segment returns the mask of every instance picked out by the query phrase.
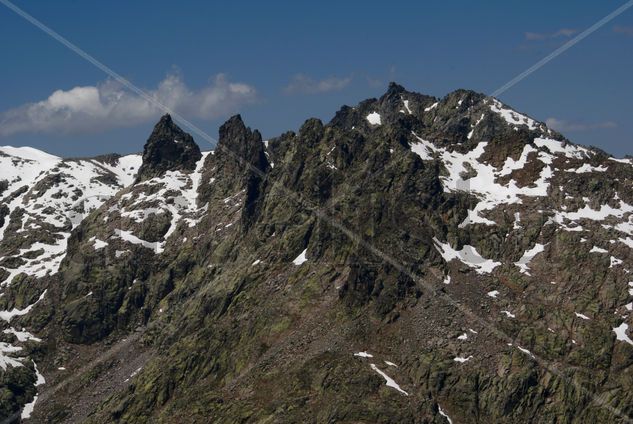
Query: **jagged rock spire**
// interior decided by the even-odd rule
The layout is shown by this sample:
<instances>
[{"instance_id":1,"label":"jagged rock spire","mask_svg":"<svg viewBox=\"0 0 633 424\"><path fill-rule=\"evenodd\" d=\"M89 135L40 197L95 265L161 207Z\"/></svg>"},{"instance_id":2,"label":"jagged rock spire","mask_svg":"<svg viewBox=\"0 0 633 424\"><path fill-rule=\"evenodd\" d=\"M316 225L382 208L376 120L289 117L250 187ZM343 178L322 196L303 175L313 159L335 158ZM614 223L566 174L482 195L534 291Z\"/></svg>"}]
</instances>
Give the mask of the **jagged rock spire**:
<instances>
[{"instance_id":1,"label":"jagged rock spire","mask_svg":"<svg viewBox=\"0 0 633 424\"><path fill-rule=\"evenodd\" d=\"M138 182L159 176L170 170L194 170L197 161L201 158L200 149L194 141L191 135L185 132L175 124L169 114L165 114L155 126L144 147L143 158L143 163L138 172L137 181Z\"/></svg>"},{"instance_id":2,"label":"jagged rock spire","mask_svg":"<svg viewBox=\"0 0 633 424\"><path fill-rule=\"evenodd\" d=\"M219 132L218 153L221 155L228 154L238 161L243 162L244 167L250 165L262 171L263 171L269 166L264 151L261 133L257 130L252 130L245 125L239 114L233 116L229 119L220 127Z\"/></svg>"}]
</instances>

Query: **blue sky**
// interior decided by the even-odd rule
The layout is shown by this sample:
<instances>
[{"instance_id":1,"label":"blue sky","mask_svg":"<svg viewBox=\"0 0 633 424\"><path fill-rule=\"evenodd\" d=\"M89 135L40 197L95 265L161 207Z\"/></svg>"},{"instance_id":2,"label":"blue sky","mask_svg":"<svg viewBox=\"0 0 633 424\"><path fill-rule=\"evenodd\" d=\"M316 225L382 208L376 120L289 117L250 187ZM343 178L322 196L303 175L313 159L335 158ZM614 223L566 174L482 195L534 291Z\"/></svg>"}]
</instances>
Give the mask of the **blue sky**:
<instances>
[{"instance_id":1,"label":"blue sky","mask_svg":"<svg viewBox=\"0 0 633 424\"><path fill-rule=\"evenodd\" d=\"M368 1L274 2L250 1L230 2L83 2L62 0L51 2L15 0L14 3L138 86L154 93L215 138L218 126L232 113L240 112L249 126L260 129L264 137L273 137L287 130L296 130L308 116L329 120L340 106L383 94L391 79L411 90L440 97L460 87L490 93L621 5L625 1L544 1L518 2L497 1L391 2ZM139 152L161 112L147 108L142 101L109 80L107 75L5 7L0 4L0 42L2 94L0 98L0 145L29 145L63 156L85 156L111 152ZM550 122L573 141L600 147L618 156L633 152L633 7L500 96L501 101L540 120ZM204 149L207 143L194 135Z\"/></svg>"}]
</instances>

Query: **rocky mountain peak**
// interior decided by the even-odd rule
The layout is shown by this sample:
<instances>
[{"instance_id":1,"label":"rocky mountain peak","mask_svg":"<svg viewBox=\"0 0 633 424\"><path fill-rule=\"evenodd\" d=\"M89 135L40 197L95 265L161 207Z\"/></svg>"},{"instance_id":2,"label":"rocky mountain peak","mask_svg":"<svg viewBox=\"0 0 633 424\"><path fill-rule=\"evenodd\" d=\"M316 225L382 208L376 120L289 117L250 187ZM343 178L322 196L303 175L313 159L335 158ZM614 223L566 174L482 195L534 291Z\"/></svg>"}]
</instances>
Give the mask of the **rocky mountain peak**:
<instances>
[{"instance_id":1,"label":"rocky mountain peak","mask_svg":"<svg viewBox=\"0 0 633 424\"><path fill-rule=\"evenodd\" d=\"M218 154L221 155L228 154L234 157L247 162L258 169L264 170L269 166L264 152L264 146L262 142L262 136L258 130L252 130L244 124L241 115L237 114L228 119L219 129Z\"/></svg>"},{"instance_id":2,"label":"rocky mountain peak","mask_svg":"<svg viewBox=\"0 0 633 424\"><path fill-rule=\"evenodd\" d=\"M387 93L402 94L400 93L406 92L406 89L401 85L393 81L389 83Z\"/></svg>"},{"instance_id":3,"label":"rocky mountain peak","mask_svg":"<svg viewBox=\"0 0 633 424\"><path fill-rule=\"evenodd\" d=\"M143 163L139 171L137 178L137 182L142 181L163 175L166 171L175 170L191 170L195 169L196 163L201 157L201 152L191 135L185 132L175 124L169 114L165 114L155 126L144 147L143 158Z\"/></svg>"}]
</instances>

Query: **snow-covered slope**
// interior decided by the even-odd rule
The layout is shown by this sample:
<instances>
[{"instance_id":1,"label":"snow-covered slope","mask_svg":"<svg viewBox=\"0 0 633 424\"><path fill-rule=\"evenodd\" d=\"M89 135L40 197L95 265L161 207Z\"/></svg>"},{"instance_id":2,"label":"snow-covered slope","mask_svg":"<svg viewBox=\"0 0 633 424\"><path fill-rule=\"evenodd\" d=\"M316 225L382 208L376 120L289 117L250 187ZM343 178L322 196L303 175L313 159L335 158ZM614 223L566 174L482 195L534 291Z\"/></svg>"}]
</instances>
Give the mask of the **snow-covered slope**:
<instances>
[{"instance_id":1,"label":"snow-covered slope","mask_svg":"<svg viewBox=\"0 0 633 424\"><path fill-rule=\"evenodd\" d=\"M65 160L31 148L0 147L0 182L6 181L1 200L4 207L2 225L0 229L0 269L6 272L0 284L4 286L11 283L14 276L22 273L40 278L50 272L56 272L65 251L66 241L70 233L87 215L120 190L131 183L141 163L140 154L121 157L90 159ZM15 268L6 263L22 263Z\"/></svg>"},{"instance_id":2,"label":"snow-covered slope","mask_svg":"<svg viewBox=\"0 0 633 424\"><path fill-rule=\"evenodd\" d=\"M128 244L139 245L159 253L164 251L166 242L175 231L181 222L190 227L194 227L207 210L207 205L198 205L198 189L202 173L202 167L207 156L211 152L205 152L198 161L193 172L175 171L168 171L164 174L136 184L120 196L113 200L106 211L101 211L105 215L103 221L110 223L112 231L103 237L109 239L119 239ZM169 221L165 225L166 231L162 234L158 234L149 241L143 239L145 231L140 230L147 225L151 225L152 218ZM124 248L118 252L127 252Z\"/></svg>"},{"instance_id":3,"label":"snow-covered slope","mask_svg":"<svg viewBox=\"0 0 633 424\"><path fill-rule=\"evenodd\" d=\"M32 148L0 146L0 297L17 276L24 278L40 278L57 272L66 252L68 238L72 230L77 227L86 216L123 188L131 184L141 163L141 155L111 156L88 159L66 160ZM23 342L40 342L37 338L24 331L9 327L3 332L17 335L16 343L0 343L0 366L23 366L28 359L19 357ZM35 304L44 298L47 291L43 291L35 303L23 307L0 311L0 319L10 323L14 317L27 314Z\"/></svg>"}]
</instances>

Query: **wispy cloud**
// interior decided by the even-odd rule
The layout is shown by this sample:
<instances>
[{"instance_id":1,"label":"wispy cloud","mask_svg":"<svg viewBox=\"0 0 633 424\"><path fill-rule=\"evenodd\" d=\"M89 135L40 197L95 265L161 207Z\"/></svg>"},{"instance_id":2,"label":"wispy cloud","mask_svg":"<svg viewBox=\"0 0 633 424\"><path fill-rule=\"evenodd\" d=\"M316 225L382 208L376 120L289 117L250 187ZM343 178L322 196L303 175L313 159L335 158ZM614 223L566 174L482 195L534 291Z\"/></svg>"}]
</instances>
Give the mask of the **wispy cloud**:
<instances>
[{"instance_id":1,"label":"wispy cloud","mask_svg":"<svg viewBox=\"0 0 633 424\"><path fill-rule=\"evenodd\" d=\"M109 80L95 86L76 87L69 90L57 90L44 100L19 106L0 113L0 138L19 133L89 133L102 131L114 128L127 127L154 120L163 112L158 107L137 95L126 90L115 82ZM213 119L232 113L242 106L254 102L257 98L257 92L253 86L243 83L230 82L224 74L219 74L212 78L208 85L198 90L193 90L187 87L180 75L171 73L153 90L148 91L149 95L170 109L186 117L205 119Z\"/></svg>"},{"instance_id":2,"label":"wispy cloud","mask_svg":"<svg viewBox=\"0 0 633 424\"><path fill-rule=\"evenodd\" d=\"M288 85L284 87L283 91L287 94L316 94L337 91L339 91L347 87L352 80L352 77L331 77L319 80L315 79L304 74L297 74L292 79Z\"/></svg>"},{"instance_id":3,"label":"wispy cloud","mask_svg":"<svg viewBox=\"0 0 633 424\"><path fill-rule=\"evenodd\" d=\"M628 36L632 36L633 38L633 26L625 26L618 25L614 26L613 30L615 33L622 34Z\"/></svg>"},{"instance_id":4,"label":"wispy cloud","mask_svg":"<svg viewBox=\"0 0 633 424\"><path fill-rule=\"evenodd\" d=\"M373 88L381 88L386 86L387 84L386 82L380 79L371 77L372 76L365 76L368 85Z\"/></svg>"},{"instance_id":5,"label":"wispy cloud","mask_svg":"<svg viewBox=\"0 0 633 424\"><path fill-rule=\"evenodd\" d=\"M579 132L600 129L611 129L617 127L617 123L610 121L606 121L600 122L590 123L579 121L571 121L563 120L551 117L546 120L546 124L548 127L558 131L565 132Z\"/></svg>"},{"instance_id":6,"label":"wispy cloud","mask_svg":"<svg viewBox=\"0 0 633 424\"><path fill-rule=\"evenodd\" d=\"M526 40L531 41L540 41L552 39L563 38L569 38L579 32L575 29L566 28L562 28L554 32L547 32L543 33L533 32L525 32L524 35Z\"/></svg>"}]
</instances>

